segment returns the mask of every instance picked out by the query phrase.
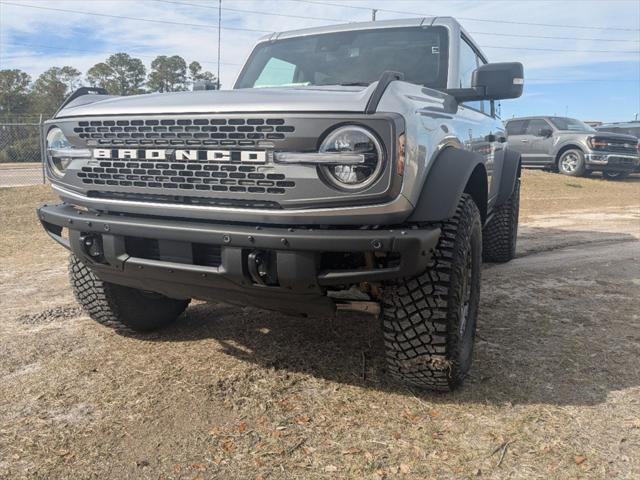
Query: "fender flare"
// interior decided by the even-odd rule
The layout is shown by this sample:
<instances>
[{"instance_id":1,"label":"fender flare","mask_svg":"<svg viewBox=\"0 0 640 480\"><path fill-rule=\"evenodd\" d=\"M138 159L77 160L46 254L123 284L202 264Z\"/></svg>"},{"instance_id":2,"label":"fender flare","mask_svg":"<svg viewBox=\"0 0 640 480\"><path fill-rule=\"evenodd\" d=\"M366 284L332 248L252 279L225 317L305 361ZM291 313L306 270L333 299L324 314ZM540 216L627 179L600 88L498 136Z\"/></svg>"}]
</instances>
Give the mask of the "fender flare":
<instances>
[{"instance_id":1,"label":"fender flare","mask_svg":"<svg viewBox=\"0 0 640 480\"><path fill-rule=\"evenodd\" d=\"M505 203L509 198L514 190L517 179L521 177L521 156L519 153L509 149L505 149L503 155L503 162L502 171L500 175L500 183L498 192L494 206L499 206Z\"/></svg>"},{"instance_id":2,"label":"fender flare","mask_svg":"<svg viewBox=\"0 0 640 480\"><path fill-rule=\"evenodd\" d=\"M561 154L565 151L571 149L575 149L580 150L584 155L585 149L577 142L572 140L556 146L552 154L554 163L558 164L557 163Z\"/></svg>"},{"instance_id":3,"label":"fender flare","mask_svg":"<svg viewBox=\"0 0 640 480\"><path fill-rule=\"evenodd\" d=\"M471 194L478 206L484 222L487 211L487 198L488 190L486 169L478 154L470 151L452 147L447 147L438 155L429 171L420 196L414 210L407 220L411 222L430 222L441 221L453 217L461 195L466 191Z\"/></svg>"}]
</instances>

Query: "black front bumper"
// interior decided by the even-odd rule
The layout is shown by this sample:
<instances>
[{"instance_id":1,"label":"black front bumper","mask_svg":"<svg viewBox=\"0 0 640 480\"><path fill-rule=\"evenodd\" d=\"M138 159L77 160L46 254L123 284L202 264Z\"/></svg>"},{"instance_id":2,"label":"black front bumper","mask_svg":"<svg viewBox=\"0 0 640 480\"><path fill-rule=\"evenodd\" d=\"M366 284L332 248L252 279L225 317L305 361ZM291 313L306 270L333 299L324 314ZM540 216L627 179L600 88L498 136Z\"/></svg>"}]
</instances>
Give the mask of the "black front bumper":
<instances>
[{"instance_id":1,"label":"black front bumper","mask_svg":"<svg viewBox=\"0 0 640 480\"><path fill-rule=\"evenodd\" d=\"M305 313L333 311L335 303L325 296L327 287L346 286L364 281L377 282L413 276L425 270L440 234L440 229L341 229L281 228L222 224L175 219L162 219L82 211L68 204L41 206L38 215L47 233L97 272L103 280L136 288L159 292L174 298L195 298L253 305L269 309ZM398 259L391 265L380 268L375 266L352 269L323 269L320 260L322 253L367 252L393 254ZM258 285L250 273L251 252L264 252L271 256L277 276L275 285ZM131 250L132 240L153 240L157 252L164 252L162 259L138 256ZM204 246L219 261L202 263L195 252ZM88 236L101 245L101 255L91 257L86 243ZM61 236L63 228L68 229L68 237Z\"/></svg>"}]
</instances>

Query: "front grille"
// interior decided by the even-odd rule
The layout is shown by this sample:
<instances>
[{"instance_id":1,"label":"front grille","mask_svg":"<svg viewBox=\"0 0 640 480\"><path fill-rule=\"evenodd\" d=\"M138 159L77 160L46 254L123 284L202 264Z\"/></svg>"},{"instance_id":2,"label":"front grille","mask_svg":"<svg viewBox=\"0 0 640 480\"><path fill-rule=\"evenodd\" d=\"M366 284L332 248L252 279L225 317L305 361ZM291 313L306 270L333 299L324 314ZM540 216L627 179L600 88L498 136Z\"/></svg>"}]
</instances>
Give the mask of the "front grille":
<instances>
[{"instance_id":1,"label":"front grille","mask_svg":"<svg viewBox=\"0 0 640 480\"><path fill-rule=\"evenodd\" d=\"M633 167L635 166L635 162L634 160L630 158L618 157L610 157L607 165L614 166L629 167Z\"/></svg>"},{"instance_id":2,"label":"front grille","mask_svg":"<svg viewBox=\"0 0 640 480\"><path fill-rule=\"evenodd\" d=\"M602 150L623 153L632 155L637 154L637 148L636 143L630 140L626 140L607 138L597 138L600 140L607 142L607 146L602 148Z\"/></svg>"},{"instance_id":3,"label":"front grille","mask_svg":"<svg viewBox=\"0 0 640 480\"><path fill-rule=\"evenodd\" d=\"M152 194L129 193L123 192L109 192L89 191L88 196L94 198L99 198L121 200L126 200L138 202L145 202L175 204L194 205L218 207L252 208L267 209L282 209L282 207L278 202L252 199L231 199L211 198L191 196Z\"/></svg>"},{"instance_id":4,"label":"front grille","mask_svg":"<svg viewBox=\"0 0 640 480\"><path fill-rule=\"evenodd\" d=\"M179 119L142 119L120 120L89 120L77 122L72 131L81 138L87 140L89 145L134 145L147 146L162 145L229 146L255 146L260 140L275 141L282 140L295 131L295 127L287 124L283 118L201 118L191 119L181 118Z\"/></svg>"},{"instance_id":5,"label":"front grille","mask_svg":"<svg viewBox=\"0 0 640 480\"><path fill-rule=\"evenodd\" d=\"M287 179L284 173L265 173L262 167L231 162L183 161L178 162L164 161L116 159L100 159L95 166L83 166L77 174L83 184L94 186L135 187L153 189L164 189L198 191L205 193L212 192L223 192L257 194L284 194L295 187L295 182Z\"/></svg>"}]
</instances>

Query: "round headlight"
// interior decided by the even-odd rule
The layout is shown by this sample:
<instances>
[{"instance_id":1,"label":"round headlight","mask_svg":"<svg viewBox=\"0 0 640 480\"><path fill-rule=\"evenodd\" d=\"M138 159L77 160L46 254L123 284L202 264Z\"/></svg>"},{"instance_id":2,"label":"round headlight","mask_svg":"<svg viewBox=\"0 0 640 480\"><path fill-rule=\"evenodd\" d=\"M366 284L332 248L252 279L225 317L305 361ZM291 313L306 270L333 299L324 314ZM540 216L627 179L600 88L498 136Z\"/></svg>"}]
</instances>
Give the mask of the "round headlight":
<instances>
[{"instance_id":1,"label":"round headlight","mask_svg":"<svg viewBox=\"0 0 640 480\"><path fill-rule=\"evenodd\" d=\"M385 158L381 144L375 135L367 129L357 126L343 126L331 132L322 143L319 149L320 153L352 153L362 155L362 162L356 163L329 165L322 166L321 170L328 181L333 185L341 189L358 190L368 187L377 180L384 167Z\"/></svg>"},{"instance_id":2,"label":"round headlight","mask_svg":"<svg viewBox=\"0 0 640 480\"><path fill-rule=\"evenodd\" d=\"M54 127L47 132L46 141L46 152L49 163L54 174L58 176L63 176L66 169L72 161L77 158L88 158L92 155L88 149L79 149L72 145L65 136L60 128Z\"/></svg>"}]
</instances>

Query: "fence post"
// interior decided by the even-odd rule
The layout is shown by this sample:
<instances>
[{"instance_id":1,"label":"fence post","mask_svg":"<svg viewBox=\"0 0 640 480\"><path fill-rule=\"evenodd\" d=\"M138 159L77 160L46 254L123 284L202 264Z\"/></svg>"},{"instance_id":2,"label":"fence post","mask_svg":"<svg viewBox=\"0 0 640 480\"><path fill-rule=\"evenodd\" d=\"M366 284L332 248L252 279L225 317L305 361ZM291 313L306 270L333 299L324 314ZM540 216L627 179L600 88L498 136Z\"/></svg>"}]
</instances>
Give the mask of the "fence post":
<instances>
[{"instance_id":1,"label":"fence post","mask_svg":"<svg viewBox=\"0 0 640 480\"><path fill-rule=\"evenodd\" d=\"M42 137L42 114L40 114L38 124L38 137L40 141L41 161L42 179L42 183L46 185L45 163L46 153L45 149L46 149L45 141Z\"/></svg>"}]
</instances>

